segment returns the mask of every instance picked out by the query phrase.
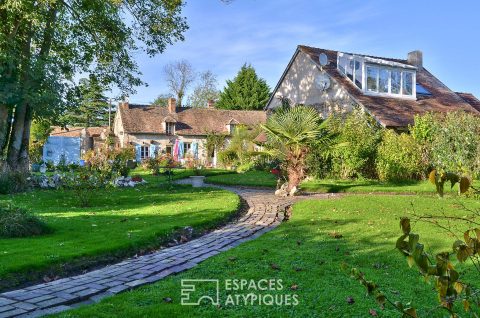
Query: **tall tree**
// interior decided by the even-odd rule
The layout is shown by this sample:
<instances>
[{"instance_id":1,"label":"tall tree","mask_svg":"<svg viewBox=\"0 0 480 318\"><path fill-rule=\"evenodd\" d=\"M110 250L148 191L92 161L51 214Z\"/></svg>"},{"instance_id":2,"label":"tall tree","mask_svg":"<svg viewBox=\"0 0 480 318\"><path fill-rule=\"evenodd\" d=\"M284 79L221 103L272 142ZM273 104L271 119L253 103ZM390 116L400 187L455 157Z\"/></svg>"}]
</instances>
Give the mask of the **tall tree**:
<instances>
[{"instance_id":1,"label":"tall tree","mask_svg":"<svg viewBox=\"0 0 480 318\"><path fill-rule=\"evenodd\" d=\"M142 50L150 56L163 52L167 46L178 40L183 40L183 32L187 29L186 20L181 16L182 0L164 0L126 1L110 0L99 1L79 0L23 0L2 0L0 4L0 93L0 145L9 165L13 168L26 168L28 164L28 150L30 134L30 126L33 118L50 117L57 117L68 105L75 90L74 76L79 73L88 74L93 73L103 86L112 88L116 87L124 95L134 92L134 87L142 84L136 63L133 58L133 53Z\"/></svg>"},{"instance_id":2,"label":"tall tree","mask_svg":"<svg viewBox=\"0 0 480 318\"><path fill-rule=\"evenodd\" d=\"M111 111L108 98L104 94L104 89L93 76L89 79L84 78L80 80L78 90L78 103L76 103L69 108L63 117L62 124L85 127L102 126L107 126L109 123L109 107Z\"/></svg>"},{"instance_id":3,"label":"tall tree","mask_svg":"<svg viewBox=\"0 0 480 318\"><path fill-rule=\"evenodd\" d=\"M227 85L220 94L220 98L217 104L217 108L228 109L253 110L260 110L265 107L270 95L270 89L265 80L258 77L254 68L250 65L244 64L233 81L227 79Z\"/></svg>"},{"instance_id":4,"label":"tall tree","mask_svg":"<svg viewBox=\"0 0 480 318\"><path fill-rule=\"evenodd\" d=\"M189 104L193 107L206 107L209 100L217 100L219 96L219 92L217 88L217 84L218 84L217 80L216 75L210 71L206 71L199 74L198 82L195 87L193 92L189 98Z\"/></svg>"},{"instance_id":5,"label":"tall tree","mask_svg":"<svg viewBox=\"0 0 480 318\"><path fill-rule=\"evenodd\" d=\"M182 107L182 102L186 92L188 88L195 80L195 73L190 63L186 60L181 60L171 63L167 64L164 68L164 73L168 86L173 94L175 94L177 101L178 107Z\"/></svg>"}]
</instances>

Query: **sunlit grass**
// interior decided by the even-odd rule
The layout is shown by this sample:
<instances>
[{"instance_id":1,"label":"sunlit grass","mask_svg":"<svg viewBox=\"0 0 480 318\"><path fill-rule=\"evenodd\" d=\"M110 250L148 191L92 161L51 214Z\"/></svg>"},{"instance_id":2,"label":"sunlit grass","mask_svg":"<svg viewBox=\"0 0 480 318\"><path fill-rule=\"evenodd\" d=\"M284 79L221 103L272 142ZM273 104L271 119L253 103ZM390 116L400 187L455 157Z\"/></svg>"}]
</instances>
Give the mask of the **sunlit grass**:
<instances>
[{"instance_id":1,"label":"sunlit grass","mask_svg":"<svg viewBox=\"0 0 480 318\"><path fill-rule=\"evenodd\" d=\"M451 215L461 215L465 212L458 207L460 202L471 208L480 208L480 202L474 200L453 198L439 199L432 196L411 196L355 195L336 199L303 201L295 204L291 221L283 223L275 230L207 260L192 269L149 286L106 299L99 304L60 314L61 317L261 317L370 317L370 309L375 310L379 317L399 317L398 313L388 306L383 311L375 302L374 297L366 295L366 289L349 276L349 269L355 267L365 273L367 279L374 281L392 301L412 302L413 306L418 309L419 317L444 317L444 311L429 311L439 304L432 284L426 284L415 269L410 269L405 259L395 248L395 241L400 235L399 218L410 213L414 207L417 213L433 213L444 212ZM224 302L228 294L222 286L220 290L220 299L223 305L219 307L204 303L199 306L181 306L181 279L219 279L222 285L226 279L282 279L284 288L280 291L259 293L288 294L298 294L299 306L262 306L256 305L226 306ZM437 227L424 223L413 223L413 231L420 234L420 240L430 252L449 251L454 240ZM468 270L462 277L475 285L478 281L478 273L468 266L460 266L454 259L454 265L461 271ZM215 292L199 284L199 295L210 295ZM332 238L332 230L342 238ZM349 296L354 300L353 305L346 301Z\"/></svg>"},{"instance_id":2,"label":"sunlit grass","mask_svg":"<svg viewBox=\"0 0 480 318\"><path fill-rule=\"evenodd\" d=\"M59 190L39 190L8 196L0 196L0 200L27 209L40 217L54 232L43 236L11 239L0 239L0 287L4 287L17 281L36 279L48 270L51 275L60 274L73 263L80 268L91 266L97 260L110 261L163 245L174 231L186 226L191 226L198 232L214 227L224 221L238 209L239 199L237 195L217 189L195 189L189 186L175 185L171 187L166 184L164 176L154 177L150 176L148 185L134 188L117 188L92 191L92 195L90 207L80 208L74 192Z\"/></svg>"}]
</instances>

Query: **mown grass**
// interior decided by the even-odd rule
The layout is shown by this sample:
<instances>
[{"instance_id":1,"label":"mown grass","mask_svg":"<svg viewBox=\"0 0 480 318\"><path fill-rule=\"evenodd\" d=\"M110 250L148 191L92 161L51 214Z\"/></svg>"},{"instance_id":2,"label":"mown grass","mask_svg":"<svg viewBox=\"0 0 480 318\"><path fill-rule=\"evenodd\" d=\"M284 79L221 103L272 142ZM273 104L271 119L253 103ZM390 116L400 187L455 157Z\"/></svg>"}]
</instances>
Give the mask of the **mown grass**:
<instances>
[{"instance_id":1,"label":"mown grass","mask_svg":"<svg viewBox=\"0 0 480 318\"><path fill-rule=\"evenodd\" d=\"M381 192L404 193L410 193L435 194L435 187L428 181L412 181L390 182L384 182L377 180L345 180L323 179L313 179L304 181L301 185L301 189L308 192L327 193L372 193ZM206 178L206 182L214 184L219 184L239 186L250 186L274 188L276 185L276 176L269 172L263 171L251 171L244 173L222 175L218 175ZM449 184L445 184L445 194L454 194L458 192L458 184L452 190ZM480 188L480 181L473 182L475 186Z\"/></svg>"},{"instance_id":2,"label":"mown grass","mask_svg":"<svg viewBox=\"0 0 480 318\"><path fill-rule=\"evenodd\" d=\"M450 215L464 215L459 203L471 208L480 209L480 202L469 199L450 198L440 199L430 196L417 196L353 195L336 199L303 201L295 204L291 220L282 224L275 230L207 260L190 270L175 276L169 277L155 284L109 298L96 305L83 307L57 316L62 317L370 317L370 309L375 310L379 317L401 317L388 305L385 310L380 309L373 297L367 296L365 288L349 276L349 269L355 267L364 272L367 278L378 284L387 297L393 301L411 302L418 311L419 317L445 317L445 311L431 309L439 304L432 284L426 284L416 270L409 268L405 259L395 248L395 241L401 235L398 218L412 212L412 205L417 213L435 213L444 212ZM181 283L181 279L219 279L221 307L202 302L201 306L181 306ZM299 305L295 306L241 305L224 305L228 294L249 294L298 294ZM431 253L450 249L454 238L450 237L437 227L426 223L414 223L413 231L420 234L420 240ZM226 279L282 279L283 289L275 291L245 290L241 292L226 291L224 283ZM454 264L460 271L467 270L462 278L478 287L478 273L468 266L459 265L455 260ZM214 287L197 285L199 295L215 295ZM341 237L334 239L332 232ZM350 296L354 303L346 301Z\"/></svg>"},{"instance_id":3,"label":"mown grass","mask_svg":"<svg viewBox=\"0 0 480 318\"><path fill-rule=\"evenodd\" d=\"M243 173L236 173L224 175L208 176L204 182L215 184L219 184L235 186L243 186L264 187L275 188L277 181L277 177L273 174L269 172L263 171L250 171Z\"/></svg>"},{"instance_id":4,"label":"mown grass","mask_svg":"<svg viewBox=\"0 0 480 318\"><path fill-rule=\"evenodd\" d=\"M215 227L223 222L236 212L240 203L238 196L232 193L216 189L205 188L201 189L177 185L171 187L166 184L164 176L150 176L145 172L140 170L133 173L141 174L149 181L148 185L134 188L117 188L92 191L90 207L80 208L74 192L61 190L39 190L8 196L0 196L0 200L31 211L47 224L53 233L35 237L0 239L0 288L10 287L23 281L36 279L45 274L53 276L60 274L72 267L83 268L90 266L101 260L102 262L114 260L159 246L169 240L174 232L186 226L192 226L197 233ZM175 179L189 175L188 171L175 171Z\"/></svg>"}]
</instances>

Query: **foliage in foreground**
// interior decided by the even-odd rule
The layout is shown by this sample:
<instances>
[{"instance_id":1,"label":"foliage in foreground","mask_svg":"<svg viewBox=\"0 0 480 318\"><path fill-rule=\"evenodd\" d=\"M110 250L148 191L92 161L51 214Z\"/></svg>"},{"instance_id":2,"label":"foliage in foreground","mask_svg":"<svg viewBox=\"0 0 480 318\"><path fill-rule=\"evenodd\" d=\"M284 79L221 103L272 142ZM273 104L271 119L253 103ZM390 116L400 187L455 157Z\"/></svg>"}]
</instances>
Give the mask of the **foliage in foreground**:
<instances>
[{"instance_id":1,"label":"foliage in foreground","mask_svg":"<svg viewBox=\"0 0 480 318\"><path fill-rule=\"evenodd\" d=\"M41 235L50 231L46 224L37 217L24 209L12 206L12 205L0 206L0 238L4 238L25 237Z\"/></svg>"},{"instance_id":2,"label":"foliage in foreground","mask_svg":"<svg viewBox=\"0 0 480 318\"><path fill-rule=\"evenodd\" d=\"M474 312L480 311L480 290L476 290L473 285L460 279L461 273L455 269L450 259L453 254L460 263L470 260L480 275L480 229L477 228L468 230L464 233L464 239L455 241L452 247L453 252L443 252L436 254L434 258L426 252L423 244L419 243L419 235L411 232L410 218L403 217L400 222L400 226L404 234L399 237L396 244L396 248L405 256L410 267L415 264L426 281L433 280L440 304L440 308L447 310L452 318L458 317L454 306L456 302L461 302L465 311L471 310Z\"/></svg>"}]
</instances>

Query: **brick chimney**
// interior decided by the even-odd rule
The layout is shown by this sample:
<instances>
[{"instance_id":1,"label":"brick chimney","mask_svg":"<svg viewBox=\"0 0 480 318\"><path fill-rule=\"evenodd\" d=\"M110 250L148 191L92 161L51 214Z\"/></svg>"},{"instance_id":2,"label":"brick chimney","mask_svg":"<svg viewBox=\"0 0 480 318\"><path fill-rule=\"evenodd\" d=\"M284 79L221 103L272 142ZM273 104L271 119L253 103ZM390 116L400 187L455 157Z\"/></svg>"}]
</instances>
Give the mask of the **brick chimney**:
<instances>
[{"instance_id":1,"label":"brick chimney","mask_svg":"<svg viewBox=\"0 0 480 318\"><path fill-rule=\"evenodd\" d=\"M207 108L210 109L214 109L215 107L215 101L213 99L209 99L207 102Z\"/></svg>"},{"instance_id":2,"label":"brick chimney","mask_svg":"<svg viewBox=\"0 0 480 318\"><path fill-rule=\"evenodd\" d=\"M423 55L422 51L418 50L416 50L408 53L408 57L407 59L408 63L413 65L416 66L421 69L423 66Z\"/></svg>"},{"instance_id":3,"label":"brick chimney","mask_svg":"<svg viewBox=\"0 0 480 318\"><path fill-rule=\"evenodd\" d=\"M169 113L175 113L176 111L176 99L174 98L169 98L168 101L167 105Z\"/></svg>"}]
</instances>

